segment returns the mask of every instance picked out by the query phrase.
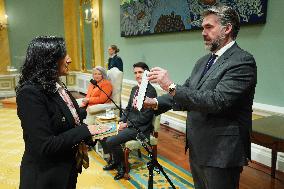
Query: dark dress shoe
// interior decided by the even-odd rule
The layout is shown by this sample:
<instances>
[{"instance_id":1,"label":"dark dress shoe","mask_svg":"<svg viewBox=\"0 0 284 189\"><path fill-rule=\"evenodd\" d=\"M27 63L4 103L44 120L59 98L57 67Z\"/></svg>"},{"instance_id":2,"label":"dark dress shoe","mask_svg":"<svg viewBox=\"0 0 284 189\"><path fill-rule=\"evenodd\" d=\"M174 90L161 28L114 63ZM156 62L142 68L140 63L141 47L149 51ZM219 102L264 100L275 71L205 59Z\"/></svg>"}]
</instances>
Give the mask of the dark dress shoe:
<instances>
[{"instance_id":1,"label":"dark dress shoe","mask_svg":"<svg viewBox=\"0 0 284 189\"><path fill-rule=\"evenodd\" d=\"M116 163L112 162L103 167L103 170L113 170L117 168L118 167Z\"/></svg>"},{"instance_id":2,"label":"dark dress shoe","mask_svg":"<svg viewBox=\"0 0 284 189\"><path fill-rule=\"evenodd\" d=\"M123 173L119 173L119 172L115 175L114 180L119 180L124 177L124 173L125 175L124 171Z\"/></svg>"},{"instance_id":3,"label":"dark dress shoe","mask_svg":"<svg viewBox=\"0 0 284 189\"><path fill-rule=\"evenodd\" d=\"M119 165L117 169L118 172L117 173L114 178L114 180L118 180L124 177L125 171L125 170L124 166L120 165Z\"/></svg>"},{"instance_id":4,"label":"dark dress shoe","mask_svg":"<svg viewBox=\"0 0 284 189\"><path fill-rule=\"evenodd\" d=\"M108 157L110 158L104 158L104 160L108 163L106 164L111 164L112 160L112 158Z\"/></svg>"}]
</instances>

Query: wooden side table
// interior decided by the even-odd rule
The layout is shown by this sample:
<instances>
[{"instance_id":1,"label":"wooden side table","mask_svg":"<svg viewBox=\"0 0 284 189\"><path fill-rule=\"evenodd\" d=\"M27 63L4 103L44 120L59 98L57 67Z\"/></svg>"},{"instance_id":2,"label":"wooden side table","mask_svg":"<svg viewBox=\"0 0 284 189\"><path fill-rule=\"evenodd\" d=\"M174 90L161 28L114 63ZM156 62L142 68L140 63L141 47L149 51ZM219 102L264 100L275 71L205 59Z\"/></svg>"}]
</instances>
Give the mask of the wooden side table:
<instances>
[{"instance_id":1,"label":"wooden side table","mask_svg":"<svg viewBox=\"0 0 284 189\"><path fill-rule=\"evenodd\" d=\"M278 116L267 116L269 117L264 117L259 119L253 120L252 130L252 134L251 139L253 143L269 148L272 150L271 166L271 175L274 179L275 178L277 155L278 152L284 152L284 117Z\"/></svg>"}]
</instances>

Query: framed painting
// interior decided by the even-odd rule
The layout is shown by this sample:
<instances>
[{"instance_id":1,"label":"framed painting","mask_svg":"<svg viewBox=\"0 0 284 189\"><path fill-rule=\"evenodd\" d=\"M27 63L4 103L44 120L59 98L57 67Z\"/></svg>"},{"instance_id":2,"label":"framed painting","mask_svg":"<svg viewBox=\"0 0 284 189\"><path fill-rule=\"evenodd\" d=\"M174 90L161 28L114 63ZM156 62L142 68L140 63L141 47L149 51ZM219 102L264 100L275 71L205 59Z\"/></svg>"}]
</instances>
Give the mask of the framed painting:
<instances>
[{"instance_id":1,"label":"framed painting","mask_svg":"<svg viewBox=\"0 0 284 189\"><path fill-rule=\"evenodd\" d=\"M121 37L148 35L160 33L178 32L187 31L200 28L202 20L201 15L203 10L217 3L221 3L232 7L239 12L240 18L242 24L251 24L264 23L266 22L267 0L121 0L120 7L120 21Z\"/></svg>"}]
</instances>

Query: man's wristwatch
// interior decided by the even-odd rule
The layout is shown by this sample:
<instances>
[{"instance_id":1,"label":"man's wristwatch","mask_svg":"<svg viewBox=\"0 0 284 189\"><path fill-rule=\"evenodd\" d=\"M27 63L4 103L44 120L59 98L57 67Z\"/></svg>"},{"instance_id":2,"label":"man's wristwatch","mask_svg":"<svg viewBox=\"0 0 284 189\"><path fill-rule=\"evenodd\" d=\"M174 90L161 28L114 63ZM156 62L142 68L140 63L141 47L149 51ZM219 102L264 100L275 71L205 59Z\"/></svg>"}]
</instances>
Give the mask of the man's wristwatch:
<instances>
[{"instance_id":1,"label":"man's wristwatch","mask_svg":"<svg viewBox=\"0 0 284 189\"><path fill-rule=\"evenodd\" d=\"M157 98L154 98L155 102L156 102L156 106L152 109L157 110L158 110L158 102Z\"/></svg>"},{"instance_id":2,"label":"man's wristwatch","mask_svg":"<svg viewBox=\"0 0 284 189\"><path fill-rule=\"evenodd\" d=\"M175 92L176 88L176 84L173 83L169 85L168 90L169 94L173 94Z\"/></svg>"}]
</instances>

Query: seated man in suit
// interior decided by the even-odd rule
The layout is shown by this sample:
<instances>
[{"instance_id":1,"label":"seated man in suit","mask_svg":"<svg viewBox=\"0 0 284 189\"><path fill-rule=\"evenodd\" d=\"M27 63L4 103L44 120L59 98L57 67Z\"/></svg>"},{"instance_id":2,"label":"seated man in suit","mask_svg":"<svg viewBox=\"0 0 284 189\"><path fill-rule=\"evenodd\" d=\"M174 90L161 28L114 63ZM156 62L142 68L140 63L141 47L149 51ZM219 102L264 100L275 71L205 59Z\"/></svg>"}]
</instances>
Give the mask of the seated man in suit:
<instances>
[{"instance_id":1,"label":"seated man in suit","mask_svg":"<svg viewBox=\"0 0 284 189\"><path fill-rule=\"evenodd\" d=\"M124 176L125 170L123 148L122 150L121 144L131 140L136 139L137 133L136 129L133 127L132 123L142 131L147 138L149 138L150 134L153 130L152 122L154 115L154 110L150 109L144 109L144 108L139 111L135 108L138 91L140 84L141 84L142 76L145 70L149 70L148 66L143 62L139 62L133 65L133 69L136 81L138 82L138 85L133 87L130 96L127 107L124 112L119 123L119 132L117 135L110 137L106 139L106 146L103 145L105 154L109 152L113 157L112 161L108 162L108 164L102 169L107 170L112 170L117 168L118 171L114 178L116 180L120 179ZM145 95L152 98L156 97L157 95L155 88L149 83ZM131 120L131 122L128 121Z\"/></svg>"}]
</instances>

